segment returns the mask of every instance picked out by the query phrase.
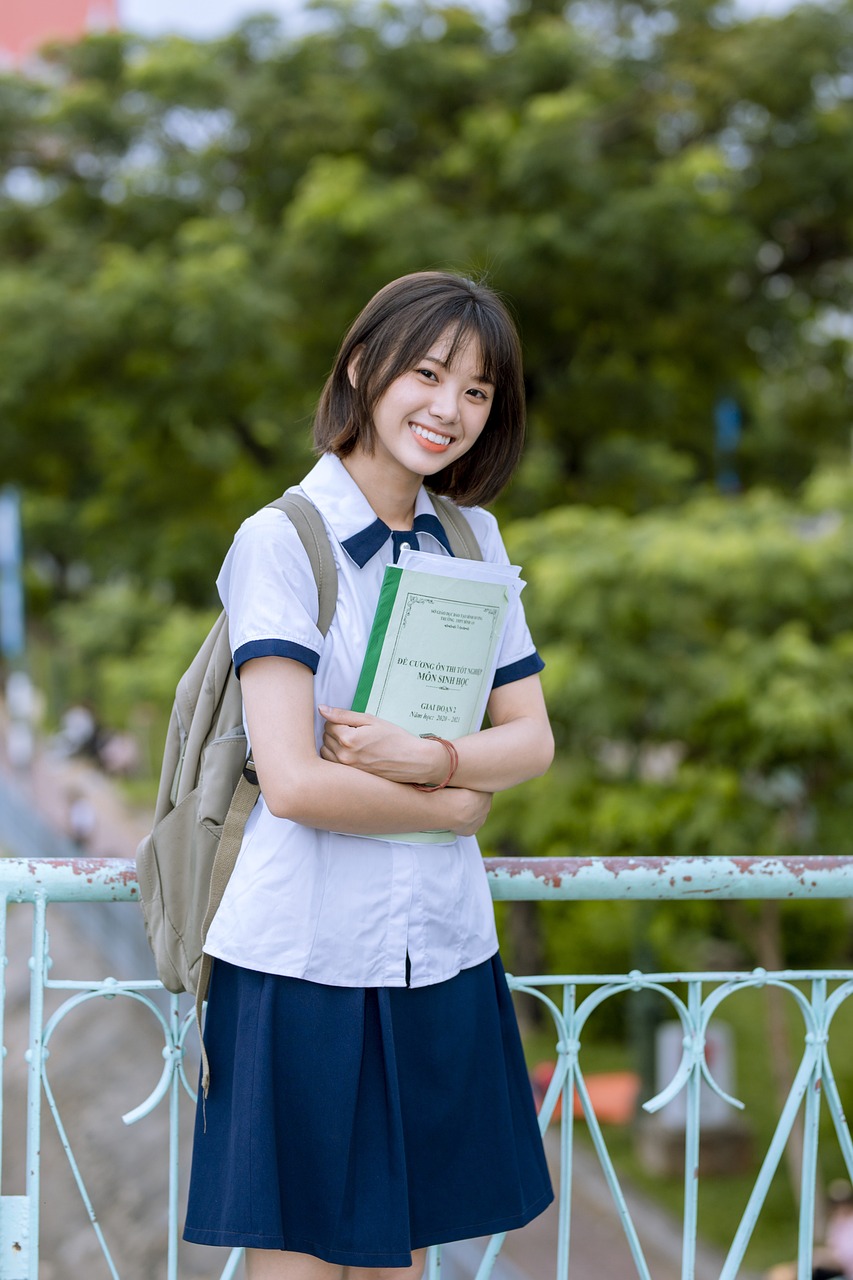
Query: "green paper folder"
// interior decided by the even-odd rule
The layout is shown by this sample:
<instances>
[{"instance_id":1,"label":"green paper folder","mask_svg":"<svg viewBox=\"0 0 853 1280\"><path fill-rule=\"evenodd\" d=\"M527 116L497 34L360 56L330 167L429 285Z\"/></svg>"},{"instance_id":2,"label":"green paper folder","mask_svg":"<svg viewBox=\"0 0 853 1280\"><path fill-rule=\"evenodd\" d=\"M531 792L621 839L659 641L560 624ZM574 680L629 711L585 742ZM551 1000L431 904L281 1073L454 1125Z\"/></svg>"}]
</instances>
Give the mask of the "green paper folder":
<instances>
[{"instance_id":1,"label":"green paper folder","mask_svg":"<svg viewBox=\"0 0 853 1280\"><path fill-rule=\"evenodd\" d=\"M352 709L376 715L418 735L430 733L452 740L480 729L493 679L509 595L507 583L387 566ZM449 830L376 836L380 839L427 843L450 843L456 838Z\"/></svg>"}]
</instances>

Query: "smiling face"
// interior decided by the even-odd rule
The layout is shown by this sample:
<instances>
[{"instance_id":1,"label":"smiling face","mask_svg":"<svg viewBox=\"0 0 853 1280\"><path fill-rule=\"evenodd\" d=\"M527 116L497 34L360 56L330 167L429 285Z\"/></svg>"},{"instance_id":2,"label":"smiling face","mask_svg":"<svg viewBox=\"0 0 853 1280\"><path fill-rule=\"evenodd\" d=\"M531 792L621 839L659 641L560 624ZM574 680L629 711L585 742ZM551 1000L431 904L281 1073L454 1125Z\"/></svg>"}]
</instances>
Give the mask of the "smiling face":
<instances>
[{"instance_id":1,"label":"smiling face","mask_svg":"<svg viewBox=\"0 0 853 1280\"><path fill-rule=\"evenodd\" d=\"M374 447L372 457L386 468L422 478L433 475L464 455L477 442L487 422L494 398L494 387L484 376L480 346L475 339L454 344L452 331L442 334L414 364L390 383L373 407ZM350 377L354 384L358 374L358 362L356 358L350 365Z\"/></svg>"},{"instance_id":2,"label":"smiling face","mask_svg":"<svg viewBox=\"0 0 853 1280\"><path fill-rule=\"evenodd\" d=\"M450 272L413 272L382 287L359 313L344 336L318 403L312 431L317 452L334 454L349 467L357 462L363 481L415 479L465 507L490 503L500 492L519 463L525 435L525 395L520 342L512 317L498 295L485 285ZM374 465L379 457L397 469L379 477ZM383 440L377 440L377 422L383 427Z\"/></svg>"}]
</instances>

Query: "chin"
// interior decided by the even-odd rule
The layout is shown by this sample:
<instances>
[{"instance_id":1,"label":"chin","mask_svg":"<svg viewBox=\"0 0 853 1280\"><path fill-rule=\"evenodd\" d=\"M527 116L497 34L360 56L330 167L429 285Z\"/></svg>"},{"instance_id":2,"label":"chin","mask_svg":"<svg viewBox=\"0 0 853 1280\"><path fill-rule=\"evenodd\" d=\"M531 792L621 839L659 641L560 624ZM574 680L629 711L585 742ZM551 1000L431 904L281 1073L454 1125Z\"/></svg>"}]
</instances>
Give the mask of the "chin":
<instances>
[{"instance_id":1,"label":"chin","mask_svg":"<svg viewBox=\"0 0 853 1280\"><path fill-rule=\"evenodd\" d=\"M444 454L431 454L423 451L417 461L416 471L426 474L432 474L443 469L455 461L455 457L452 453Z\"/></svg>"}]
</instances>

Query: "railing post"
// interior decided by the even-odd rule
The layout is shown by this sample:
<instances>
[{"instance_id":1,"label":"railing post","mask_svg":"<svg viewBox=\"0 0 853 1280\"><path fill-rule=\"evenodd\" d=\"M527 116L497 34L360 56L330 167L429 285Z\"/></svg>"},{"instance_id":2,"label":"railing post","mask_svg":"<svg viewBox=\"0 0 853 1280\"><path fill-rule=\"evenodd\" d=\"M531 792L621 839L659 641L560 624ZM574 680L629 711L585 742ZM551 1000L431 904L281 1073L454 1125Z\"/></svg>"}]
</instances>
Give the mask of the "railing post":
<instances>
[{"instance_id":1,"label":"railing post","mask_svg":"<svg viewBox=\"0 0 853 1280\"><path fill-rule=\"evenodd\" d=\"M565 984L563 988L562 1012L563 1016L563 1028L558 1047L558 1064L561 1056L566 1058L566 1074L562 1089L560 1136L560 1199L558 1223L557 1258L557 1280L567 1280L569 1271L571 1236L571 1201L573 1178L575 1077L577 1062L577 1054L574 1047L577 1042L577 1029L575 1024L577 991L573 984Z\"/></svg>"},{"instance_id":2,"label":"railing post","mask_svg":"<svg viewBox=\"0 0 853 1280\"><path fill-rule=\"evenodd\" d=\"M690 982L688 992L689 1038L685 1035L684 1052L690 1054L692 1059L687 1085L685 1139L683 1250L682 1259L682 1280L693 1280L695 1273L700 1147L701 1097L703 1079L702 1066L705 1051L702 1035L702 991L700 982Z\"/></svg>"},{"instance_id":3,"label":"railing post","mask_svg":"<svg viewBox=\"0 0 853 1280\"><path fill-rule=\"evenodd\" d=\"M48 966L48 936L46 926L47 894L41 891L34 896L30 989L29 1043L26 1058L28 1066L27 1117L27 1152L26 1191L29 1221L28 1246L29 1258L28 1269L24 1274L31 1280L38 1280L39 1254L39 1218L40 1196L41 1114L45 980Z\"/></svg>"},{"instance_id":4,"label":"railing post","mask_svg":"<svg viewBox=\"0 0 853 1280\"><path fill-rule=\"evenodd\" d=\"M30 1230L28 1209L29 1201L27 1196L2 1194L0 1198L0 1280L27 1280L29 1272ZM8 908L8 895L3 892L0 896L0 1044L2 1048L0 1052L0 1162L2 1157L3 1086L5 1082L5 1009L7 957L6 943Z\"/></svg>"},{"instance_id":5,"label":"railing post","mask_svg":"<svg viewBox=\"0 0 853 1280\"><path fill-rule=\"evenodd\" d=\"M167 1260L167 1280L178 1280L178 1204L179 1182L179 1108L181 1084L179 1060L182 1053L181 1042L181 1020L177 995L170 995L170 1018L169 1022L171 1041L164 1051L172 1054L172 1073L169 1092L169 1203L168 1216L169 1228Z\"/></svg>"},{"instance_id":6,"label":"railing post","mask_svg":"<svg viewBox=\"0 0 853 1280\"><path fill-rule=\"evenodd\" d=\"M798 1268L798 1280L811 1280L813 1263L817 1162L825 1033L826 1001L826 979L814 978L812 985L812 1029L806 1036L807 1047L811 1042L814 1053L814 1064L805 1098L805 1108L800 1197Z\"/></svg>"}]
</instances>

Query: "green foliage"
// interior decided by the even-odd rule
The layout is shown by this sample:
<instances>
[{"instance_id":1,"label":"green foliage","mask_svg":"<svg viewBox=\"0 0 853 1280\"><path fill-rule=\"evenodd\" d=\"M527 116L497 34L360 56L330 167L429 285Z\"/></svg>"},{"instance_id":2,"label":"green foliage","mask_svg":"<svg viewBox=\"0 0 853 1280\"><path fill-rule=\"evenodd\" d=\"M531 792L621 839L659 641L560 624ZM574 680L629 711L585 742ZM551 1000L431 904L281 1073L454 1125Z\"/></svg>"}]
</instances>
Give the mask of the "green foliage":
<instances>
[{"instance_id":1,"label":"green foliage","mask_svg":"<svg viewBox=\"0 0 853 1280\"><path fill-rule=\"evenodd\" d=\"M701 496L674 510L660 510L633 517L609 509L561 508L510 528L510 554L525 566L527 616L547 663L543 677L558 743L558 761L547 776L497 799L488 830L493 840L522 830L528 850L551 855L775 854L805 852L853 853L848 822L853 761L853 617L849 589L853 563L853 492L847 471L818 473L798 501L757 491L738 499Z\"/></svg>"},{"instance_id":2,"label":"green foliage","mask_svg":"<svg viewBox=\"0 0 853 1280\"><path fill-rule=\"evenodd\" d=\"M517 517L512 550L526 569L531 626L543 654L560 758L548 777L496 802L489 838L523 830L527 848L544 853L750 853L849 848L853 627L848 450L853 159L849 119L852 1L748 19L699 1L643 8L602 0L572 11L541 0L496 31L469 10L419 4L328 3L322 30L291 39L260 18L213 44L112 34L50 49L44 78L0 77L0 331L0 473L24 487L31 602L60 635L75 688L106 701L110 720L126 721L132 701L171 689L192 618L177 607L212 608L214 575L237 523L305 471L311 410L344 326L377 286L406 270L445 265L488 275L516 310L524 340L531 424L530 449L500 513ZM731 394L746 413L738 467L747 495L728 501L715 496L714 405Z\"/></svg>"},{"instance_id":3,"label":"green foliage","mask_svg":"<svg viewBox=\"0 0 853 1280\"><path fill-rule=\"evenodd\" d=\"M65 603L55 610L50 623L58 645L53 655L53 670L46 678L48 685L61 691L60 711L71 702L80 701L97 706L110 729L132 726L139 714L166 722L178 680L189 664L215 618L216 611L192 610L170 603L161 595L147 594L127 579L87 591L83 599Z\"/></svg>"},{"instance_id":4,"label":"green foliage","mask_svg":"<svg viewBox=\"0 0 853 1280\"><path fill-rule=\"evenodd\" d=\"M684 0L646 10L603 0L567 17L549 0L529 5L498 31L461 5L341 3L323 5L323 29L291 39L260 18L211 44L110 33L48 50L44 78L0 77L0 332L0 470L62 515L29 528L28 543L67 570L80 558L101 578L116 569L171 587L187 603L203 604L224 543L238 520L299 475L309 460L306 425L342 329L375 288L395 274L433 265L486 273L516 308L524 337L532 429L529 456L503 510L522 515L575 499L637 512L675 501L714 475L713 409L722 394L735 394L747 414L740 478L792 486L809 473L817 452L839 455L847 446L849 345L839 318L849 311L853 157L848 118L851 2L750 19Z\"/></svg>"},{"instance_id":5,"label":"green foliage","mask_svg":"<svg viewBox=\"0 0 853 1280\"><path fill-rule=\"evenodd\" d=\"M191 611L176 605L164 615L158 611L149 618L147 627L132 655L113 653L105 664L103 672L105 701L126 724L134 714L142 705L162 714L170 710L178 680L188 666L215 618L215 611L205 612Z\"/></svg>"}]
</instances>

